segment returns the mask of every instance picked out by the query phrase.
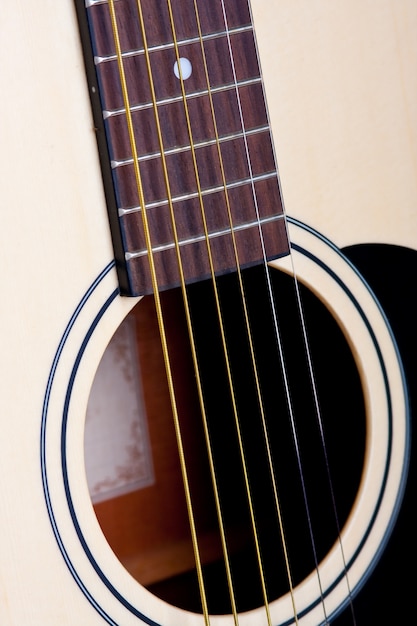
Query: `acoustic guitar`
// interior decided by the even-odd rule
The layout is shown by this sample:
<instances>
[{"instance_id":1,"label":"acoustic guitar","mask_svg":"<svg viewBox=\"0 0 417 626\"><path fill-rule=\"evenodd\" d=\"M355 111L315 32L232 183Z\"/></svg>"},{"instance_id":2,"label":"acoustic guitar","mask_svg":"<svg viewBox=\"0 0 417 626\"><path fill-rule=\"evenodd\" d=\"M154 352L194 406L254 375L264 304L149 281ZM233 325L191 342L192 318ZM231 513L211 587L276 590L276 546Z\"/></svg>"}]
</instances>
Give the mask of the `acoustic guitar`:
<instances>
[{"instance_id":1,"label":"acoustic guitar","mask_svg":"<svg viewBox=\"0 0 417 626\"><path fill-rule=\"evenodd\" d=\"M290 626L412 624L416 518L412 503L415 475L412 429L416 374L417 178L417 4L412 0L251 0L120 0L18 1L4 4L0 21L2 183L1 276L0 619L2 625ZM87 406L96 371L110 341L126 317L135 323L154 470L153 485L93 505L87 482L84 441Z\"/></svg>"}]
</instances>

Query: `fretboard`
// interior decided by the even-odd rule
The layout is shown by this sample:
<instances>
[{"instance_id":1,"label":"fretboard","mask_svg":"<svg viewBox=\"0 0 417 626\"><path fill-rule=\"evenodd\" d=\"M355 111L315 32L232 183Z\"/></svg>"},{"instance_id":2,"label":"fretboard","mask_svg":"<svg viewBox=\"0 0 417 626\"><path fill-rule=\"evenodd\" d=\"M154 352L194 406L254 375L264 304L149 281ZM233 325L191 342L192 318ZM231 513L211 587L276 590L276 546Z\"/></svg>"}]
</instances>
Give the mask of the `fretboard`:
<instances>
[{"instance_id":1,"label":"fretboard","mask_svg":"<svg viewBox=\"0 0 417 626\"><path fill-rule=\"evenodd\" d=\"M171 17L166 0L114 0L117 33L106 0L87 0L87 14L100 102L100 114L104 125L114 196L111 219L116 255L125 292L138 296L152 291L149 255L153 258L158 289L166 289L180 284L179 261L187 283L235 270L237 265L243 268L287 254L288 246L278 179L250 12L246 0L184 0L172 2ZM179 57L189 61L180 72L173 69ZM138 1L143 12L144 36L138 9ZM116 39L120 43L121 59L117 52ZM148 231L144 226L144 210Z\"/></svg>"}]
</instances>

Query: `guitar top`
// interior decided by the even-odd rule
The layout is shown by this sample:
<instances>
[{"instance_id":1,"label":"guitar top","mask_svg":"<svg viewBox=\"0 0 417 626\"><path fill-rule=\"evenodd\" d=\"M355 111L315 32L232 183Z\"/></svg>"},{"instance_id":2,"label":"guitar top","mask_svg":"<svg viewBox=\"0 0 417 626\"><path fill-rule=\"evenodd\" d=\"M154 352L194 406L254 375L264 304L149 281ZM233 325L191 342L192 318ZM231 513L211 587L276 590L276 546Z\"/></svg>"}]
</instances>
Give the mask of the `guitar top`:
<instances>
[{"instance_id":1,"label":"guitar top","mask_svg":"<svg viewBox=\"0 0 417 626\"><path fill-rule=\"evenodd\" d=\"M412 0L251 0L196 1L104 0L45 2L21 0L4 5L0 22L2 226L0 238L2 277L0 382L0 622L6 626L72 624L229 626L350 625L412 622L411 578L406 566L416 556L411 504L415 486L415 464L411 436L417 367L414 287L417 269L417 4ZM110 339L128 314L138 327L140 368L168 372L168 383L152 383L145 393L156 405L147 412L162 420L159 401L165 393L170 422L160 428L172 432L180 491L178 509L191 527L190 551L197 572L191 601L148 571L139 575L141 558L121 557L105 515L119 516L119 500L93 508L87 483L84 456L85 415L96 370ZM193 515L194 484L182 455L181 412L201 413L204 421L191 457L209 456L202 472L221 497L197 495L196 501L210 500L211 512ZM217 569L211 575L211 533L200 549L192 530L213 520L217 529L214 552L227 567L221 594L216 591ZM284 432L264 413L276 391L289 415ZM319 498L309 509L311 484L322 478L330 485L328 505ZM310 396L315 428L298 434L298 415L304 416L303 398ZM275 476L288 453L288 466L302 474L294 489ZM166 513L158 509L144 516L143 545ZM287 388L307 351L306 383L291 393ZM170 365L174 345L189 382L175 390L179 376ZM238 411L260 404L259 432ZM268 482L272 504L265 507L251 489ZM324 449L321 463L304 451L311 439ZM298 349L287 340L304 309ZM255 392L246 392L245 361L255 374ZM246 549L249 543L256 576L245 577ZM327 451L320 429L334 437L340 452ZM220 353L221 368L199 357L200 352ZM194 432L193 420L185 417L184 456L188 456L187 432ZM333 386L321 423L320 394ZM289 303L287 312L269 318L278 301ZM307 509L304 540L298 539L298 522ZM144 489L134 507L143 512L149 503ZM337 528L329 531L323 516L327 505ZM279 574L268 556L280 552ZM226 477L217 484L211 461ZM259 461L262 448L272 451L271 460ZM339 378L339 355L348 363ZM340 383L345 374L349 383L342 397ZM208 443L207 430L213 433L213 457ZM283 375L271 379L272 363ZM233 398L220 410L222 394ZM177 345L190 332L186 350ZM320 361L331 362L322 377ZM293 513L281 510L281 496ZM328 464L338 466L332 479ZM227 546L232 545L229 574Z\"/></svg>"}]
</instances>

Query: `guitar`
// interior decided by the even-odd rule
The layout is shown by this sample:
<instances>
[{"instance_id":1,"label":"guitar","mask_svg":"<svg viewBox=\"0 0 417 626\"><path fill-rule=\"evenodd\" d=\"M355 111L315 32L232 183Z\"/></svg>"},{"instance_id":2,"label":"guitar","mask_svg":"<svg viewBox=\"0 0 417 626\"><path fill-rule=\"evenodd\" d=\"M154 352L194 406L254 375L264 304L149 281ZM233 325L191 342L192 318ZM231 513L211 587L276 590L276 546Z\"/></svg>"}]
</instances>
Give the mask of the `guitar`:
<instances>
[{"instance_id":1,"label":"guitar","mask_svg":"<svg viewBox=\"0 0 417 626\"><path fill-rule=\"evenodd\" d=\"M5 221L1 232L2 276L0 572L0 616L3 624L290 625L401 623L412 620L412 580L406 564L415 557L415 514L411 506L415 470L411 434L416 364L415 297L417 215L415 41L417 7L413 1L296 2L252 0L252 14L241 0L214 3L105 1L33 3L27 1L4 6L1 20L2 136L2 186ZM168 433L183 453L168 474L180 488L166 497L175 503L189 535L176 572L159 580L139 570L147 548L142 545L133 566L107 526L109 510L116 521L126 503L137 497L139 515L129 533L134 535L144 517L144 545L156 521L170 522L163 506L153 515L145 506L150 490L93 507L86 479L84 452L85 414L97 367L114 333L128 315L137 322L143 365L172 373L172 384L160 381L144 395L171 400L160 435ZM161 129L166 155L150 118L140 121L142 111L167 113ZM170 205L179 217L180 239L172 232ZM229 93L236 99L238 113L228 115ZM161 110L179 103L182 117ZM218 217L215 193L224 197ZM203 94L206 119L197 107Z\"/></svg>"}]
</instances>

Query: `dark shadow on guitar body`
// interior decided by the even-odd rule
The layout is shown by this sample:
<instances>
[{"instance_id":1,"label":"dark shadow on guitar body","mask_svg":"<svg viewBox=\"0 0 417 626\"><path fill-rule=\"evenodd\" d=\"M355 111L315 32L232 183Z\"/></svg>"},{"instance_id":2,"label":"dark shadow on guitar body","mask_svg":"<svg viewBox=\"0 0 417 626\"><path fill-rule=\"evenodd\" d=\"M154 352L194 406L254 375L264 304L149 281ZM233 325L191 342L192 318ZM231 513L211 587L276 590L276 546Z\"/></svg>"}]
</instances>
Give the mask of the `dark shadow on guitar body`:
<instances>
[{"instance_id":1,"label":"dark shadow on guitar body","mask_svg":"<svg viewBox=\"0 0 417 626\"><path fill-rule=\"evenodd\" d=\"M415 618L414 598L415 590L415 579L414 566L417 557L416 542L416 531L417 519L415 506L416 486L416 456L415 442L412 437L410 462L407 485L401 509L390 539L382 556L363 588L354 599L355 618L358 625L380 626L402 624L411 624ZM417 251L388 245L374 244L348 247L343 251L365 278L380 302L388 318L401 354L408 386L411 412L411 430L413 436L417 406L417 292L416 288L417 268ZM335 626L352 626L352 617L346 610L331 623Z\"/></svg>"}]
</instances>

